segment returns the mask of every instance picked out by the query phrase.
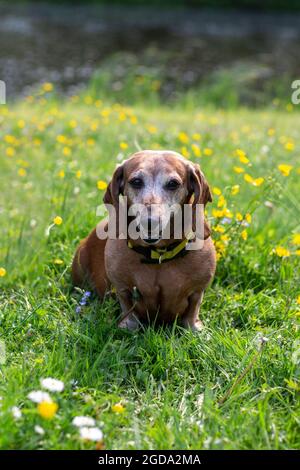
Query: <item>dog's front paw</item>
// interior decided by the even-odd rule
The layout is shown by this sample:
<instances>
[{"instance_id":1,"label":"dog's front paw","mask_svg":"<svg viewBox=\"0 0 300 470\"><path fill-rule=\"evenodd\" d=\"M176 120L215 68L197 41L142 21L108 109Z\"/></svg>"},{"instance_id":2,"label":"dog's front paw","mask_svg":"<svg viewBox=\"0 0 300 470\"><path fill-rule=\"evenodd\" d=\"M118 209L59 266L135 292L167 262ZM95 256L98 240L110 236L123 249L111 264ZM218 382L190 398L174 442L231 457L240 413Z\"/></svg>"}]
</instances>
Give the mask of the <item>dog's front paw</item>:
<instances>
[{"instance_id":1,"label":"dog's front paw","mask_svg":"<svg viewBox=\"0 0 300 470\"><path fill-rule=\"evenodd\" d=\"M187 321L183 321L182 325L183 327L192 331L197 332L202 331L204 328L204 324L200 321L202 320L197 319L197 320L193 322Z\"/></svg>"},{"instance_id":2,"label":"dog's front paw","mask_svg":"<svg viewBox=\"0 0 300 470\"><path fill-rule=\"evenodd\" d=\"M136 316L132 313L128 315L123 319L122 319L118 325L118 327L123 329L127 329L131 331L134 331L138 329L140 325L138 320Z\"/></svg>"}]
</instances>

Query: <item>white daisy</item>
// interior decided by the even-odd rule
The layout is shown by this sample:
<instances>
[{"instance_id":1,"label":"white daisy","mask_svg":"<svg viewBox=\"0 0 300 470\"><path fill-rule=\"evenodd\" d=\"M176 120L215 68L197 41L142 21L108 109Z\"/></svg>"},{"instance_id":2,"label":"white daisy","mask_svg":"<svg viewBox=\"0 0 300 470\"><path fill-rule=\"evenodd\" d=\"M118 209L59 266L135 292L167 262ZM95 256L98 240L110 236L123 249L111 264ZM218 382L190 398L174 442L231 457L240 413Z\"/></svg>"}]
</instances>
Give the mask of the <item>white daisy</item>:
<instances>
[{"instance_id":1,"label":"white daisy","mask_svg":"<svg viewBox=\"0 0 300 470\"><path fill-rule=\"evenodd\" d=\"M22 413L20 409L16 406L13 406L11 409L13 416L16 420L20 419L22 415Z\"/></svg>"},{"instance_id":2,"label":"white daisy","mask_svg":"<svg viewBox=\"0 0 300 470\"><path fill-rule=\"evenodd\" d=\"M28 394L28 398L32 401L36 403L39 403L44 401L48 402L52 402L52 400L49 394L46 392L40 390L38 391L33 391Z\"/></svg>"},{"instance_id":3,"label":"white daisy","mask_svg":"<svg viewBox=\"0 0 300 470\"><path fill-rule=\"evenodd\" d=\"M72 423L74 426L79 427L91 427L95 426L95 421L93 418L86 416L77 416L73 418Z\"/></svg>"},{"instance_id":4,"label":"white daisy","mask_svg":"<svg viewBox=\"0 0 300 470\"><path fill-rule=\"evenodd\" d=\"M35 425L34 429L36 433L40 435L44 435L45 433L44 429L40 426L39 425Z\"/></svg>"},{"instance_id":5,"label":"white daisy","mask_svg":"<svg viewBox=\"0 0 300 470\"><path fill-rule=\"evenodd\" d=\"M41 386L46 389L53 392L62 392L64 389L64 383L61 381L56 379L50 378L40 379Z\"/></svg>"},{"instance_id":6,"label":"white daisy","mask_svg":"<svg viewBox=\"0 0 300 470\"><path fill-rule=\"evenodd\" d=\"M103 433L102 432L99 428L95 427L81 427L80 430L80 437L83 439L94 441L98 441L96 442L102 441L103 437Z\"/></svg>"}]
</instances>

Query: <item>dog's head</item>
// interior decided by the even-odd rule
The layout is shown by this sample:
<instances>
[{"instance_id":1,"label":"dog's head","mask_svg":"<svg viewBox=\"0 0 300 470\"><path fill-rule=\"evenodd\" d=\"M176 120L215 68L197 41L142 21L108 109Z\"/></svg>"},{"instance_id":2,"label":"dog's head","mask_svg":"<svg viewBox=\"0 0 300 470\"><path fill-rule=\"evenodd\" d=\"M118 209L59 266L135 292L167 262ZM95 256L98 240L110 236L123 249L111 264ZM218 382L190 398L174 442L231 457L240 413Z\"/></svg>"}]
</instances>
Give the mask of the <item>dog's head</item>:
<instances>
[{"instance_id":1,"label":"dog's head","mask_svg":"<svg viewBox=\"0 0 300 470\"><path fill-rule=\"evenodd\" d=\"M137 208L139 214L137 228L140 232L140 243L145 244L154 244L158 246L166 246L168 242L163 235L164 230L172 220L174 213L170 208L182 207L186 204L190 204L195 212L197 203L205 205L212 200L210 189L204 176L199 166L187 160L178 153L170 151L158 151L146 150L135 153L127 160L118 166L104 196L104 203L119 207L119 195L127 196L127 209ZM204 238L209 238L210 232L207 223L204 224ZM193 218L191 225L195 230Z\"/></svg>"}]
</instances>

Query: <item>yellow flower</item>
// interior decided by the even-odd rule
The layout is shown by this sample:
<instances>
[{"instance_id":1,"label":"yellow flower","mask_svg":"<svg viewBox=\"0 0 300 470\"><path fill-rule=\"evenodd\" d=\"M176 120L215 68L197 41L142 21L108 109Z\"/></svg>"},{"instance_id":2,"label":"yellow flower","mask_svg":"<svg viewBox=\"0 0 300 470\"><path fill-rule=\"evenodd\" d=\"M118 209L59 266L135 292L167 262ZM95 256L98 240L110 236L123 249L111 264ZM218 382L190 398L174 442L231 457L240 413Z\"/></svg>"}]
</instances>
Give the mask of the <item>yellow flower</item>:
<instances>
[{"instance_id":1,"label":"yellow flower","mask_svg":"<svg viewBox=\"0 0 300 470\"><path fill-rule=\"evenodd\" d=\"M23 177L26 176L27 173L25 169L24 168L20 168L18 171L19 176Z\"/></svg>"},{"instance_id":2,"label":"yellow flower","mask_svg":"<svg viewBox=\"0 0 300 470\"><path fill-rule=\"evenodd\" d=\"M252 218L252 217L250 213L248 213L245 215L245 219L250 225Z\"/></svg>"},{"instance_id":3,"label":"yellow flower","mask_svg":"<svg viewBox=\"0 0 300 470\"><path fill-rule=\"evenodd\" d=\"M107 183L105 181L99 180L97 183L97 188L100 190L105 190L107 187Z\"/></svg>"},{"instance_id":4,"label":"yellow flower","mask_svg":"<svg viewBox=\"0 0 300 470\"><path fill-rule=\"evenodd\" d=\"M247 240L248 236L248 234L246 230L244 230L241 232L241 236L243 240Z\"/></svg>"},{"instance_id":5,"label":"yellow flower","mask_svg":"<svg viewBox=\"0 0 300 470\"><path fill-rule=\"evenodd\" d=\"M123 413L125 411L125 407L120 403L118 403L112 406L112 411L115 413Z\"/></svg>"},{"instance_id":6,"label":"yellow flower","mask_svg":"<svg viewBox=\"0 0 300 470\"><path fill-rule=\"evenodd\" d=\"M120 147L122 150L126 150L128 148L128 144L125 142L120 142Z\"/></svg>"},{"instance_id":7,"label":"yellow flower","mask_svg":"<svg viewBox=\"0 0 300 470\"><path fill-rule=\"evenodd\" d=\"M70 120L69 125L71 128L76 128L77 126L77 121L75 119L71 119L73 120Z\"/></svg>"},{"instance_id":8,"label":"yellow flower","mask_svg":"<svg viewBox=\"0 0 300 470\"><path fill-rule=\"evenodd\" d=\"M300 256L300 249L296 250L295 254L298 256Z\"/></svg>"},{"instance_id":9,"label":"yellow flower","mask_svg":"<svg viewBox=\"0 0 300 470\"><path fill-rule=\"evenodd\" d=\"M226 205L226 201L223 195L222 195L220 196L219 197L219 198L217 206L220 208L225 206Z\"/></svg>"},{"instance_id":10,"label":"yellow flower","mask_svg":"<svg viewBox=\"0 0 300 470\"><path fill-rule=\"evenodd\" d=\"M243 219L243 217L241 213L239 212L237 213L236 214L236 220L238 221L242 221Z\"/></svg>"},{"instance_id":11,"label":"yellow flower","mask_svg":"<svg viewBox=\"0 0 300 470\"><path fill-rule=\"evenodd\" d=\"M43 91L48 92L52 91L53 89L53 84L49 82L45 82L47 83L44 83L42 89L43 87Z\"/></svg>"},{"instance_id":12,"label":"yellow flower","mask_svg":"<svg viewBox=\"0 0 300 470\"><path fill-rule=\"evenodd\" d=\"M213 228L214 231L219 233L223 233L225 232L225 228L220 225L217 225L214 227Z\"/></svg>"},{"instance_id":13,"label":"yellow flower","mask_svg":"<svg viewBox=\"0 0 300 470\"><path fill-rule=\"evenodd\" d=\"M300 233L297 233L293 235L292 242L295 245L300 245Z\"/></svg>"},{"instance_id":14,"label":"yellow flower","mask_svg":"<svg viewBox=\"0 0 300 470\"><path fill-rule=\"evenodd\" d=\"M157 133L157 129L156 126L152 125L148 125L147 128L147 129L150 134L154 134Z\"/></svg>"},{"instance_id":15,"label":"yellow flower","mask_svg":"<svg viewBox=\"0 0 300 470\"><path fill-rule=\"evenodd\" d=\"M63 264L63 260L62 260L58 258L57 258L53 260L54 264L59 265Z\"/></svg>"},{"instance_id":16,"label":"yellow flower","mask_svg":"<svg viewBox=\"0 0 300 470\"><path fill-rule=\"evenodd\" d=\"M71 149L68 147L64 147L63 149L63 153L65 156L69 156L71 153Z\"/></svg>"},{"instance_id":17,"label":"yellow flower","mask_svg":"<svg viewBox=\"0 0 300 470\"><path fill-rule=\"evenodd\" d=\"M201 157L201 150L197 144L192 144L192 147L191 145L194 155L197 157Z\"/></svg>"},{"instance_id":18,"label":"yellow flower","mask_svg":"<svg viewBox=\"0 0 300 470\"><path fill-rule=\"evenodd\" d=\"M289 151L293 151L295 146L293 142L292 141L288 141L287 143L286 141L285 148L285 149Z\"/></svg>"},{"instance_id":19,"label":"yellow flower","mask_svg":"<svg viewBox=\"0 0 300 470\"><path fill-rule=\"evenodd\" d=\"M56 413L58 409L58 405L56 403L52 402L49 402L43 401L38 404L38 411L41 417L45 419L52 419Z\"/></svg>"},{"instance_id":20,"label":"yellow flower","mask_svg":"<svg viewBox=\"0 0 300 470\"><path fill-rule=\"evenodd\" d=\"M273 136L275 133L275 129L273 128L269 128L268 130L268 134L269 136Z\"/></svg>"},{"instance_id":21,"label":"yellow flower","mask_svg":"<svg viewBox=\"0 0 300 470\"><path fill-rule=\"evenodd\" d=\"M95 140L92 138L88 138L87 141L87 145L90 146L94 146L95 144Z\"/></svg>"},{"instance_id":22,"label":"yellow flower","mask_svg":"<svg viewBox=\"0 0 300 470\"><path fill-rule=\"evenodd\" d=\"M0 277L4 277L6 274L6 269L2 267L0 267Z\"/></svg>"},{"instance_id":23,"label":"yellow flower","mask_svg":"<svg viewBox=\"0 0 300 470\"><path fill-rule=\"evenodd\" d=\"M63 179L65 176L65 171L64 170L60 170L58 173L58 176Z\"/></svg>"},{"instance_id":24,"label":"yellow flower","mask_svg":"<svg viewBox=\"0 0 300 470\"><path fill-rule=\"evenodd\" d=\"M213 194L217 195L218 196L222 195L221 194L221 190L217 187L213 187Z\"/></svg>"},{"instance_id":25,"label":"yellow flower","mask_svg":"<svg viewBox=\"0 0 300 470\"><path fill-rule=\"evenodd\" d=\"M296 300L296 302L299 306L300 304L300 295L299 295Z\"/></svg>"},{"instance_id":26,"label":"yellow flower","mask_svg":"<svg viewBox=\"0 0 300 470\"><path fill-rule=\"evenodd\" d=\"M259 186L264 182L264 178L260 177L255 179L250 175L246 173L244 176L244 180L249 183L253 185L254 186Z\"/></svg>"},{"instance_id":27,"label":"yellow flower","mask_svg":"<svg viewBox=\"0 0 300 470\"><path fill-rule=\"evenodd\" d=\"M244 172L245 170L241 167L234 166L233 168L236 173L239 174Z\"/></svg>"},{"instance_id":28,"label":"yellow flower","mask_svg":"<svg viewBox=\"0 0 300 470\"><path fill-rule=\"evenodd\" d=\"M233 186L232 186L231 190L231 194L234 195L238 194L240 189L240 186L239 185L235 185Z\"/></svg>"},{"instance_id":29,"label":"yellow flower","mask_svg":"<svg viewBox=\"0 0 300 470\"><path fill-rule=\"evenodd\" d=\"M67 139L64 135L58 135L56 138L57 142L62 143L62 144L66 143Z\"/></svg>"},{"instance_id":30,"label":"yellow flower","mask_svg":"<svg viewBox=\"0 0 300 470\"><path fill-rule=\"evenodd\" d=\"M13 157L15 154L15 149L12 147L7 147L6 151L6 155L9 157Z\"/></svg>"},{"instance_id":31,"label":"yellow flower","mask_svg":"<svg viewBox=\"0 0 300 470\"><path fill-rule=\"evenodd\" d=\"M61 225L63 221L63 220L60 216L56 216L53 220L53 223L56 225Z\"/></svg>"},{"instance_id":32,"label":"yellow flower","mask_svg":"<svg viewBox=\"0 0 300 470\"><path fill-rule=\"evenodd\" d=\"M182 156L186 157L184 158L189 158L189 154L190 155L188 150L187 147L183 146L182 148L181 146L181 152Z\"/></svg>"},{"instance_id":33,"label":"yellow flower","mask_svg":"<svg viewBox=\"0 0 300 470\"><path fill-rule=\"evenodd\" d=\"M201 139L201 135L198 133L194 133L192 136L193 140L199 141Z\"/></svg>"},{"instance_id":34,"label":"yellow flower","mask_svg":"<svg viewBox=\"0 0 300 470\"><path fill-rule=\"evenodd\" d=\"M81 170L77 170L76 173L76 178L79 179L81 178L82 174Z\"/></svg>"},{"instance_id":35,"label":"yellow flower","mask_svg":"<svg viewBox=\"0 0 300 470\"><path fill-rule=\"evenodd\" d=\"M25 121L21 119L19 120L18 120L17 124L20 129L24 128L25 126Z\"/></svg>"},{"instance_id":36,"label":"yellow flower","mask_svg":"<svg viewBox=\"0 0 300 470\"><path fill-rule=\"evenodd\" d=\"M278 165L279 172L280 171L283 175L284 176L289 176L290 172L291 171L293 167L292 165L285 164L282 164Z\"/></svg>"},{"instance_id":37,"label":"yellow flower","mask_svg":"<svg viewBox=\"0 0 300 470\"><path fill-rule=\"evenodd\" d=\"M203 150L204 155L209 156L211 156L213 154L213 150L210 148L204 148L204 152Z\"/></svg>"},{"instance_id":38,"label":"yellow flower","mask_svg":"<svg viewBox=\"0 0 300 470\"><path fill-rule=\"evenodd\" d=\"M246 153L242 150L241 149L237 149L236 152L236 154L239 158L241 162L242 163L247 164L249 163L249 159L246 157Z\"/></svg>"},{"instance_id":39,"label":"yellow flower","mask_svg":"<svg viewBox=\"0 0 300 470\"><path fill-rule=\"evenodd\" d=\"M189 138L187 134L185 132L181 132L178 134L178 138L180 141L181 142L185 144L189 142Z\"/></svg>"},{"instance_id":40,"label":"yellow flower","mask_svg":"<svg viewBox=\"0 0 300 470\"><path fill-rule=\"evenodd\" d=\"M274 251L277 256L282 257L286 257L290 256L290 251L287 249L281 246L277 246L279 247L276 247Z\"/></svg>"}]
</instances>

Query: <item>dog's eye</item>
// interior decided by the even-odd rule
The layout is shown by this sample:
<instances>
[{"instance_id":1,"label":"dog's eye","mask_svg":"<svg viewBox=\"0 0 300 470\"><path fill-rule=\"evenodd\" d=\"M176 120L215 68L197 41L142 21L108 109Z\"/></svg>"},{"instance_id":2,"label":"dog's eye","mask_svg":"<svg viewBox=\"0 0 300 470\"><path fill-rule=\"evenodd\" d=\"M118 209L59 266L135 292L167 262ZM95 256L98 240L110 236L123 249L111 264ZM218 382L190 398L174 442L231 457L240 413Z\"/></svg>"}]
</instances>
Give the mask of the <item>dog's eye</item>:
<instances>
[{"instance_id":1,"label":"dog's eye","mask_svg":"<svg viewBox=\"0 0 300 470\"><path fill-rule=\"evenodd\" d=\"M179 181L175 179L171 179L166 185L166 189L171 190L176 190L180 185Z\"/></svg>"},{"instance_id":2,"label":"dog's eye","mask_svg":"<svg viewBox=\"0 0 300 470\"><path fill-rule=\"evenodd\" d=\"M129 183L133 188L138 189L142 188L144 184L142 179L137 177L129 181Z\"/></svg>"}]
</instances>

